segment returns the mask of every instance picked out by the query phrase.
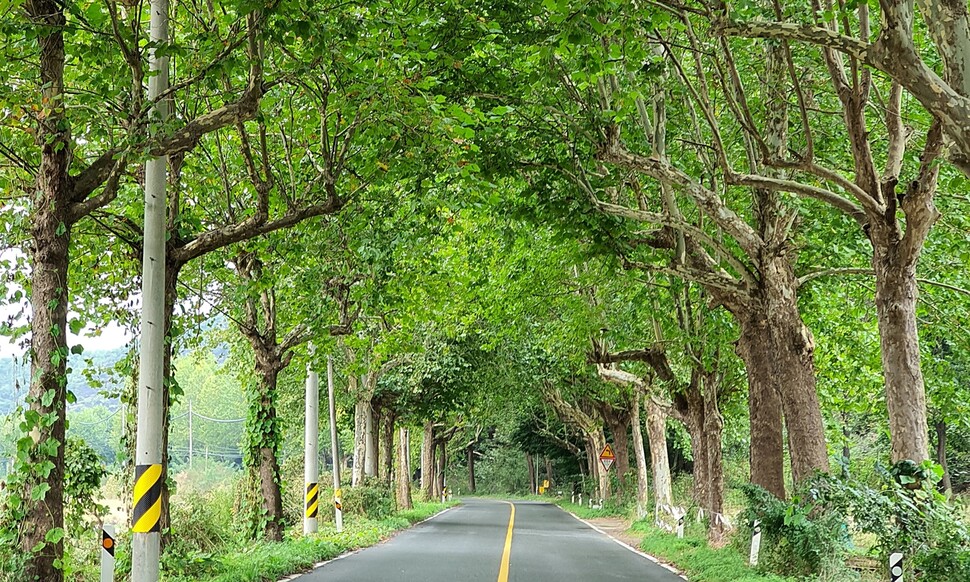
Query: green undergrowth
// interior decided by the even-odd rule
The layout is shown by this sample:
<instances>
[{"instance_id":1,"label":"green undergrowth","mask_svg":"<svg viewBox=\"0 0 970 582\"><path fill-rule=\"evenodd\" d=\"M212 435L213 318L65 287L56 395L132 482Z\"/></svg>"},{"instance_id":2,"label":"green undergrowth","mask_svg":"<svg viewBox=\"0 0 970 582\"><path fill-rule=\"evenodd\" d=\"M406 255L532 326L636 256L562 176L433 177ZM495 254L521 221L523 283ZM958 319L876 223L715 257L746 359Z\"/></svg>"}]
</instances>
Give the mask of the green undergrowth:
<instances>
[{"instance_id":1,"label":"green undergrowth","mask_svg":"<svg viewBox=\"0 0 970 582\"><path fill-rule=\"evenodd\" d=\"M603 507L599 509L593 509L586 505L579 505L562 499L548 498L545 500L554 503L563 509L572 513L578 517L585 519L604 517L625 517L630 513L630 509L625 506L605 503Z\"/></svg>"},{"instance_id":2,"label":"green undergrowth","mask_svg":"<svg viewBox=\"0 0 970 582\"><path fill-rule=\"evenodd\" d=\"M279 543L259 542L226 550L218 554L206 555L181 561L176 572L163 572L161 580L168 582L273 582L284 576L309 569L312 565L338 556L346 552L377 544L394 532L404 529L458 503L423 503L417 502L412 510L401 511L380 519L371 519L363 517L352 517L345 520L343 532L337 533L332 524L324 523L317 534L304 537L295 537Z\"/></svg>"},{"instance_id":3,"label":"green undergrowth","mask_svg":"<svg viewBox=\"0 0 970 582\"><path fill-rule=\"evenodd\" d=\"M631 530L644 537L640 545L641 550L666 562L673 564L684 573L691 582L789 582L794 579L762 573L748 566L745 559L737 550L730 546L719 549L710 548L702 530L685 532L685 538L679 538L668 532L661 530L644 520L633 523Z\"/></svg>"}]
</instances>

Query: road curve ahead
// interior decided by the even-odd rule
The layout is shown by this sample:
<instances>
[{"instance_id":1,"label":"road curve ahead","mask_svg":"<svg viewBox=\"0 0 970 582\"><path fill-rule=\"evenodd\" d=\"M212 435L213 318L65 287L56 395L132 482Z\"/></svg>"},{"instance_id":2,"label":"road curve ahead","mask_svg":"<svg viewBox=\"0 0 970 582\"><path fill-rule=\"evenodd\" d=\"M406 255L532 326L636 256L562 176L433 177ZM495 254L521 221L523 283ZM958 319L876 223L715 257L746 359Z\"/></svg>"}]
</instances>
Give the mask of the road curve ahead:
<instances>
[{"instance_id":1,"label":"road curve ahead","mask_svg":"<svg viewBox=\"0 0 970 582\"><path fill-rule=\"evenodd\" d=\"M596 581L683 582L681 578L642 556L627 549L551 504L535 502L507 502L487 500L466 500L461 506L400 534L384 543L331 562L299 578L297 582L524 582Z\"/></svg>"}]
</instances>

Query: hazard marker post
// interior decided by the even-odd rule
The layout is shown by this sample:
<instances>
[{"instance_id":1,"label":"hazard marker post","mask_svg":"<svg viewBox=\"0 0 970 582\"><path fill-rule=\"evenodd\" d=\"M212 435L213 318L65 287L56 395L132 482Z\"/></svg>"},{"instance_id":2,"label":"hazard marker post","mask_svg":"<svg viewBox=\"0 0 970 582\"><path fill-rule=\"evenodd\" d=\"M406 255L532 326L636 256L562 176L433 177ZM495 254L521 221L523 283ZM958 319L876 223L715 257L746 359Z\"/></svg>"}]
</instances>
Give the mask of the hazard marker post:
<instances>
[{"instance_id":1,"label":"hazard marker post","mask_svg":"<svg viewBox=\"0 0 970 582\"><path fill-rule=\"evenodd\" d=\"M677 520L676 534L678 538L684 538L685 518L685 514L680 514Z\"/></svg>"},{"instance_id":2,"label":"hazard marker post","mask_svg":"<svg viewBox=\"0 0 970 582\"><path fill-rule=\"evenodd\" d=\"M116 532L114 526L109 524L104 524L102 528L101 545L102 549L101 554L101 573L100 582L114 582L115 554L116 539L115 536Z\"/></svg>"},{"instance_id":3,"label":"hazard marker post","mask_svg":"<svg viewBox=\"0 0 970 582\"><path fill-rule=\"evenodd\" d=\"M903 582L903 553L891 553L889 560L890 576L890 582Z\"/></svg>"},{"instance_id":4,"label":"hazard marker post","mask_svg":"<svg viewBox=\"0 0 970 582\"><path fill-rule=\"evenodd\" d=\"M758 566L758 559L760 551L761 539L761 525L760 520L755 520L753 523L753 529L749 560L749 564L752 566Z\"/></svg>"},{"instance_id":5,"label":"hazard marker post","mask_svg":"<svg viewBox=\"0 0 970 582\"><path fill-rule=\"evenodd\" d=\"M616 457L611 445L607 444L604 448L599 457L600 460L606 471L609 471L614 464Z\"/></svg>"}]
</instances>

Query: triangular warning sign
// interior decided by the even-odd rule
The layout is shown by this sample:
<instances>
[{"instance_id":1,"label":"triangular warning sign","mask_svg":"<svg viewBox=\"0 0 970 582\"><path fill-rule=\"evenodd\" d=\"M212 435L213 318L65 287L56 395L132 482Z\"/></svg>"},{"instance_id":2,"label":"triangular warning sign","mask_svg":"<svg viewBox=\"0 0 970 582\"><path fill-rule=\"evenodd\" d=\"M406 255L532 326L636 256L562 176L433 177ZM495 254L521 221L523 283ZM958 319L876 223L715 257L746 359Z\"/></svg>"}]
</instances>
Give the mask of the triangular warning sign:
<instances>
[{"instance_id":1,"label":"triangular warning sign","mask_svg":"<svg viewBox=\"0 0 970 582\"><path fill-rule=\"evenodd\" d=\"M612 445L607 444L601 453L599 458L604 467L606 471L609 471L613 465L615 461L615 454L611 446Z\"/></svg>"}]
</instances>

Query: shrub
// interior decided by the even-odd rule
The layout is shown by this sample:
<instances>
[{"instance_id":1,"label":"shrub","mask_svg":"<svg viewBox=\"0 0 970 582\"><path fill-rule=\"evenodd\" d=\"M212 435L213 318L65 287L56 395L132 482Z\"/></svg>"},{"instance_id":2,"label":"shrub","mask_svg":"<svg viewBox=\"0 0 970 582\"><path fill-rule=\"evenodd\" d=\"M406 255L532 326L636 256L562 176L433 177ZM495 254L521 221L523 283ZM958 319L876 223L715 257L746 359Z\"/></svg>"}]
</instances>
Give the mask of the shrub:
<instances>
[{"instance_id":1,"label":"shrub","mask_svg":"<svg viewBox=\"0 0 970 582\"><path fill-rule=\"evenodd\" d=\"M819 475L805 484L789 502L778 500L760 488L750 485L744 488L749 504L744 516L748 528L754 518L762 521L763 547L767 552L765 564L779 571L834 576L851 547L852 532L874 535L876 542L870 552L884 564L892 552L903 553L909 576L925 582L945 582L953 580L970 580L970 533L957 512L934 488L942 472L930 462L921 465L901 464L888 470L877 466L875 485L829 475Z\"/></svg>"},{"instance_id":2,"label":"shrub","mask_svg":"<svg viewBox=\"0 0 970 582\"><path fill-rule=\"evenodd\" d=\"M375 478L366 478L360 486L343 489L342 510L347 514L365 516L378 521L392 514L395 508L395 501L391 489Z\"/></svg>"}]
</instances>

